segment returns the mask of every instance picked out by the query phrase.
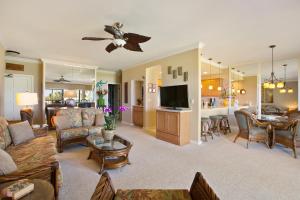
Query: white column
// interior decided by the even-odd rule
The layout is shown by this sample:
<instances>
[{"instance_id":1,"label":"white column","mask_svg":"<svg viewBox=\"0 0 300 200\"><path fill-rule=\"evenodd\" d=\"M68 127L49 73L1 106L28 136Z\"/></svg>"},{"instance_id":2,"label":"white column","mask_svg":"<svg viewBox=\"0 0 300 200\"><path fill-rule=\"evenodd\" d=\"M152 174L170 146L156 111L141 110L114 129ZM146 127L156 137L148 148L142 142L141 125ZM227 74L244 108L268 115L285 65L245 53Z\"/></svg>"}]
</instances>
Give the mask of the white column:
<instances>
[{"instance_id":1,"label":"white column","mask_svg":"<svg viewBox=\"0 0 300 200\"><path fill-rule=\"evenodd\" d=\"M261 114L261 103L262 101L261 96L262 92L261 89L262 81L261 68L262 66L260 62L257 67L257 114L260 118Z\"/></svg>"},{"instance_id":2,"label":"white column","mask_svg":"<svg viewBox=\"0 0 300 200\"><path fill-rule=\"evenodd\" d=\"M45 81L46 68L46 64L42 59L42 95L41 93L42 99L42 123L46 123L45 112L45 92L46 88L45 84L47 83L45 83L46 79Z\"/></svg>"},{"instance_id":3,"label":"white column","mask_svg":"<svg viewBox=\"0 0 300 200\"><path fill-rule=\"evenodd\" d=\"M228 102L228 114L232 114L231 111L232 103L231 105L232 99L232 77L231 68L232 67L228 66L228 95L229 93Z\"/></svg>"},{"instance_id":4,"label":"white column","mask_svg":"<svg viewBox=\"0 0 300 200\"><path fill-rule=\"evenodd\" d=\"M196 87L195 96L197 98L197 102L196 100L197 104L198 102L196 110L198 111L198 119L199 123L197 123L197 143L200 144L202 143L201 136L201 121L202 103L202 94L201 89L202 79L201 75L202 57L202 50L203 46L199 44L198 51L198 63L197 74L196 83L198 87Z\"/></svg>"}]
</instances>

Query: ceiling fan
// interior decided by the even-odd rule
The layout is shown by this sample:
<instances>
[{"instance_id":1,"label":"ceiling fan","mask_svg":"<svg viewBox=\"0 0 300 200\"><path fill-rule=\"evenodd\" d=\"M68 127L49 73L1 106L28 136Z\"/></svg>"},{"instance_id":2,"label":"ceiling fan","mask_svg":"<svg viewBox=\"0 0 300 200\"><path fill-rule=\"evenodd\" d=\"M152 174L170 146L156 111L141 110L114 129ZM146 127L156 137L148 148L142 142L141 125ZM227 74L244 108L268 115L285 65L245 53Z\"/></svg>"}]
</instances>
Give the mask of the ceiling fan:
<instances>
[{"instance_id":1,"label":"ceiling fan","mask_svg":"<svg viewBox=\"0 0 300 200\"><path fill-rule=\"evenodd\" d=\"M109 51L109 53L118 48L123 47L128 50L132 51L136 51L143 52L143 51L140 46L139 43L143 43L151 39L151 37L141 35L134 33L126 33L121 30L122 26L124 25L119 22L115 22L112 26L106 25L105 26L104 30L109 33L113 35L113 38L90 37L83 37L82 40L90 40L94 41L107 40L112 40L112 42L105 48L108 53Z\"/></svg>"},{"instance_id":2,"label":"ceiling fan","mask_svg":"<svg viewBox=\"0 0 300 200\"><path fill-rule=\"evenodd\" d=\"M52 81L56 82L72 82L70 81L65 79L63 75L60 75L62 76L58 79Z\"/></svg>"}]
</instances>

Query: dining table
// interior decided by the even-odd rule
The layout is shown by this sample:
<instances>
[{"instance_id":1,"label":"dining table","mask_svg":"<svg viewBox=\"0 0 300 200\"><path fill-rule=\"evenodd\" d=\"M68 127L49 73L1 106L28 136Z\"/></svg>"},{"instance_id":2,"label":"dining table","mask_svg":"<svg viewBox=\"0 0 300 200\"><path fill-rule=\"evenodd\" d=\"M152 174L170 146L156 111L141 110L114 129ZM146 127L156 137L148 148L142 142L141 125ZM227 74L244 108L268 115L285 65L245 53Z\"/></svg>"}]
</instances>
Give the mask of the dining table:
<instances>
[{"instance_id":1,"label":"dining table","mask_svg":"<svg viewBox=\"0 0 300 200\"><path fill-rule=\"evenodd\" d=\"M268 125L267 129L268 137L268 144L271 149L275 144L275 131L273 130L286 130L290 123L293 121L288 118L288 116L269 115L262 115L264 114L256 116L256 119L260 122L269 124Z\"/></svg>"}]
</instances>

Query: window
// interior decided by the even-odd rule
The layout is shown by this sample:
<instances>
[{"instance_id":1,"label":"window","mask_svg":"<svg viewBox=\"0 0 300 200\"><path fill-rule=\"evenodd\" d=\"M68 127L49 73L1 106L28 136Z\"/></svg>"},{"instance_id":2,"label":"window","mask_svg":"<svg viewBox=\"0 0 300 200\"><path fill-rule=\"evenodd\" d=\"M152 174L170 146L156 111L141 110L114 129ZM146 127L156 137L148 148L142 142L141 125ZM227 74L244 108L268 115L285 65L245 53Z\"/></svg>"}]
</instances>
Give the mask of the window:
<instances>
[{"instance_id":1,"label":"window","mask_svg":"<svg viewBox=\"0 0 300 200\"><path fill-rule=\"evenodd\" d=\"M45 94L46 103L62 103L63 101L63 89L46 89Z\"/></svg>"}]
</instances>

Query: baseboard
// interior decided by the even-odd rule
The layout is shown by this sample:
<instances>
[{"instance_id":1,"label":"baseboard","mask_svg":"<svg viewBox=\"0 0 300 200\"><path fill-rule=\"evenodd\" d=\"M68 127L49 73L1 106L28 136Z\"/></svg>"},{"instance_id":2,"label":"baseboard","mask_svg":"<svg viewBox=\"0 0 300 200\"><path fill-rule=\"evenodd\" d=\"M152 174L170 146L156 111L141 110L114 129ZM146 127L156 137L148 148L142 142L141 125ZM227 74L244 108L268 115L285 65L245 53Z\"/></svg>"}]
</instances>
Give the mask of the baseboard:
<instances>
[{"instance_id":1,"label":"baseboard","mask_svg":"<svg viewBox=\"0 0 300 200\"><path fill-rule=\"evenodd\" d=\"M126 125L135 126L133 125L135 124L131 123L125 121L121 121L122 124Z\"/></svg>"},{"instance_id":2,"label":"baseboard","mask_svg":"<svg viewBox=\"0 0 300 200\"><path fill-rule=\"evenodd\" d=\"M202 143L202 141L200 140L198 141L194 140L190 140L190 143L198 145L201 145Z\"/></svg>"}]
</instances>

